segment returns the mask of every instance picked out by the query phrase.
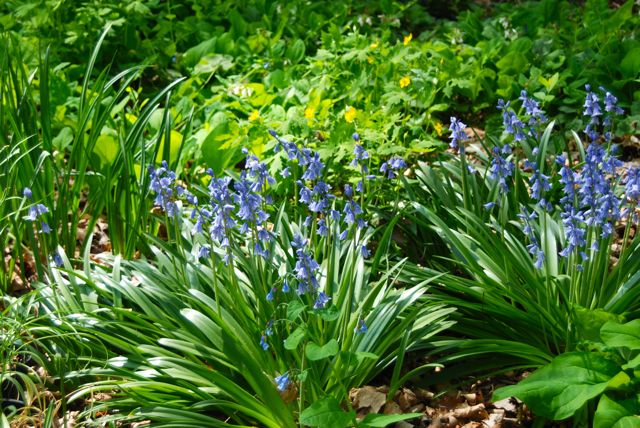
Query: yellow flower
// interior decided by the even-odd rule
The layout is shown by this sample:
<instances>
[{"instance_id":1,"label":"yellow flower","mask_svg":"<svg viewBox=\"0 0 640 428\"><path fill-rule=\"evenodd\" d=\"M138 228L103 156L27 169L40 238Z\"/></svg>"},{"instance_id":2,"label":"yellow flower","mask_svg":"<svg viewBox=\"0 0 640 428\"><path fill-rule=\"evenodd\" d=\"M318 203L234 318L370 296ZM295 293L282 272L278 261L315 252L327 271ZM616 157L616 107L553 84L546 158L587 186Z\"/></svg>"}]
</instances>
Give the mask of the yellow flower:
<instances>
[{"instance_id":1,"label":"yellow flower","mask_svg":"<svg viewBox=\"0 0 640 428\"><path fill-rule=\"evenodd\" d=\"M441 122L437 121L434 124L434 129L436 133L438 136L442 136L443 126L443 125Z\"/></svg>"},{"instance_id":2,"label":"yellow flower","mask_svg":"<svg viewBox=\"0 0 640 428\"><path fill-rule=\"evenodd\" d=\"M369 64L373 64L374 60L373 57L369 56L367 57L367 61Z\"/></svg>"},{"instance_id":3,"label":"yellow flower","mask_svg":"<svg viewBox=\"0 0 640 428\"><path fill-rule=\"evenodd\" d=\"M404 37L403 43L405 46L409 44L412 39L412 33L410 33L410 34Z\"/></svg>"},{"instance_id":4,"label":"yellow flower","mask_svg":"<svg viewBox=\"0 0 640 428\"><path fill-rule=\"evenodd\" d=\"M377 41L373 43L370 46L371 49L375 49L378 48L379 45Z\"/></svg>"},{"instance_id":5,"label":"yellow flower","mask_svg":"<svg viewBox=\"0 0 640 428\"><path fill-rule=\"evenodd\" d=\"M249 121L253 121L257 120L260 116L259 111L255 110L251 113L251 114L248 119Z\"/></svg>"},{"instance_id":6,"label":"yellow flower","mask_svg":"<svg viewBox=\"0 0 640 428\"><path fill-rule=\"evenodd\" d=\"M304 112L304 115L306 119L314 119L315 115L315 108L313 107L307 107Z\"/></svg>"},{"instance_id":7,"label":"yellow flower","mask_svg":"<svg viewBox=\"0 0 640 428\"><path fill-rule=\"evenodd\" d=\"M401 88L404 88L408 86L411 82L411 80L409 76L405 76L401 78L399 82Z\"/></svg>"},{"instance_id":8,"label":"yellow flower","mask_svg":"<svg viewBox=\"0 0 640 428\"><path fill-rule=\"evenodd\" d=\"M349 123L353 122L356 116L357 112L357 111L354 107L348 106L347 106L345 110L344 116L346 121Z\"/></svg>"}]
</instances>

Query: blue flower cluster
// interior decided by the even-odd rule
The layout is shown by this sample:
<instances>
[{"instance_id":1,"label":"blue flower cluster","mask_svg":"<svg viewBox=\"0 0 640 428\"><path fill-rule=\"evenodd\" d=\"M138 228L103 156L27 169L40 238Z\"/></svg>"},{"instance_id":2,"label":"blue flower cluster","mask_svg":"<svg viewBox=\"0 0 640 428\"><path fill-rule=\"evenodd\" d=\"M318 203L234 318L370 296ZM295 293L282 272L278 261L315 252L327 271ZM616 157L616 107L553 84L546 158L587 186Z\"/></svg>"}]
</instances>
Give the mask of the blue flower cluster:
<instances>
[{"instance_id":1,"label":"blue flower cluster","mask_svg":"<svg viewBox=\"0 0 640 428\"><path fill-rule=\"evenodd\" d=\"M511 101L505 102L502 98L498 102L497 109L502 111L503 126L506 134L512 136L515 142L520 142L525 140L529 136L535 138L539 137L540 133L540 128L547 120L545 113L539 106L539 102L529 97L526 91L522 90L518 99L521 103L524 110L522 120L516 113L511 106Z\"/></svg>"},{"instance_id":2,"label":"blue flower cluster","mask_svg":"<svg viewBox=\"0 0 640 428\"><path fill-rule=\"evenodd\" d=\"M464 145L459 143L469 139L464 130L467 126L465 124L454 117L451 117L449 130L451 131L450 140L451 138L450 147L453 149L457 149L459 146L461 153L464 153Z\"/></svg>"},{"instance_id":3,"label":"blue flower cluster","mask_svg":"<svg viewBox=\"0 0 640 428\"><path fill-rule=\"evenodd\" d=\"M402 158L395 156L390 159L382 164L379 171L386 175L387 179L394 179L398 171L407 167L406 162Z\"/></svg>"},{"instance_id":4,"label":"blue flower cluster","mask_svg":"<svg viewBox=\"0 0 640 428\"><path fill-rule=\"evenodd\" d=\"M604 98L604 113L601 105L600 98L596 93L591 91L590 85L584 85L587 91L587 95L585 101L583 115L588 117L589 121L584 130L592 142L596 142L599 137L598 128L602 125L605 139L608 143L612 138L611 130L613 123L613 118L624 113L623 109L616 105L618 101L616 97L602 87L598 87Z\"/></svg>"},{"instance_id":5,"label":"blue flower cluster","mask_svg":"<svg viewBox=\"0 0 640 428\"><path fill-rule=\"evenodd\" d=\"M616 156L616 147L610 144L606 147L598 143L598 129L603 128L605 141L610 142L614 116L624 113L617 105L617 98L603 88L599 88L602 98L587 87L588 91L584 105L584 115L590 119L585 131L591 140L585 151L585 158L581 168L575 170L565 155L558 155L555 161L558 168L558 181L562 189L562 194L559 200L566 244L559 254L565 258L576 253L582 261L589 259L587 251L598 251L599 240L608 238L613 232L615 223L623 216L623 200L615 192L622 164ZM551 212L553 207L547 196L552 186L550 177L544 174L539 163L546 160L524 160L525 171L530 171L529 182L530 198L535 201L540 211L529 212L524 206L518 216L522 223L522 229L530 243L526 248L535 258L534 264L538 269L543 266L545 257L533 225L540 212ZM541 126L548 121L538 102L528 96L523 90L518 98L521 103L520 116L513 109L510 102L499 100L497 108L501 111L506 137L517 143L529 138L534 142L540 137ZM515 170L511 146L507 143L493 148L491 164L487 174L497 182L502 193L506 193ZM629 169L624 180L626 201L635 206L640 202L640 173L638 169ZM452 117L451 131L452 147L463 139L463 124ZM496 202L488 202L484 207L492 208ZM538 148L534 146L533 155L538 156ZM577 263L577 269L582 269L582 263Z\"/></svg>"},{"instance_id":6,"label":"blue flower cluster","mask_svg":"<svg viewBox=\"0 0 640 428\"><path fill-rule=\"evenodd\" d=\"M537 217L536 211L529 213L527 208L523 206L518 217L522 220L523 224L522 230L529 240L530 244L527 245L527 249L535 258L534 266L538 269L542 268L545 258L545 253L541 248L537 237L533 228L533 222Z\"/></svg>"},{"instance_id":7,"label":"blue flower cluster","mask_svg":"<svg viewBox=\"0 0 640 428\"><path fill-rule=\"evenodd\" d=\"M509 185L507 181L513 174L515 166L509 158L511 151L511 147L506 143L502 148L494 147L492 151L492 158L491 165L489 169L489 174L491 178L497 181L500 188L505 194L509 189Z\"/></svg>"},{"instance_id":8,"label":"blue flower cluster","mask_svg":"<svg viewBox=\"0 0 640 428\"><path fill-rule=\"evenodd\" d=\"M182 188L176 184L176 174L169 169L167 162L163 160L160 168L157 169L150 165L148 169L151 181L149 188L157 195L153 203L162 208L165 213L170 217L176 217L179 213L179 209L176 202L181 195Z\"/></svg>"},{"instance_id":9,"label":"blue flower cluster","mask_svg":"<svg viewBox=\"0 0 640 428\"><path fill-rule=\"evenodd\" d=\"M49 213L49 209L44 205L40 203L38 203L30 206L28 210L28 214L23 218L30 222L34 222L39 221L41 227L40 232L47 234L51 232L51 229L49 225L45 220L45 214ZM23 191L23 195L27 200L31 200L33 197L31 189L26 186Z\"/></svg>"}]
</instances>

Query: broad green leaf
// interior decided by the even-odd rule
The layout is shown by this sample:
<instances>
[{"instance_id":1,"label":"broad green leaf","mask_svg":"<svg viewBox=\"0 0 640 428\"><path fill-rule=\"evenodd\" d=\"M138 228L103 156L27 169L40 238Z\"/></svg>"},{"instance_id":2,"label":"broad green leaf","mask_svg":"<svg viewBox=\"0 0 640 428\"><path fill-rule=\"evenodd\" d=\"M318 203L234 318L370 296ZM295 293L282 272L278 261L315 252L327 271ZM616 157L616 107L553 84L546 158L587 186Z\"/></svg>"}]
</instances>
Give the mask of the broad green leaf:
<instances>
[{"instance_id":1,"label":"broad green leaf","mask_svg":"<svg viewBox=\"0 0 640 428\"><path fill-rule=\"evenodd\" d=\"M613 321L618 320L618 315L613 314L601 309L596 309L592 310L577 306L574 306L575 310L575 322L578 332L578 336L581 340L600 341L600 331L603 325L609 321Z\"/></svg>"},{"instance_id":2,"label":"broad green leaf","mask_svg":"<svg viewBox=\"0 0 640 428\"><path fill-rule=\"evenodd\" d=\"M634 369L640 366L640 354L638 355L623 366L624 369L631 368L629 369Z\"/></svg>"},{"instance_id":3,"label":"broad green leaf","mask_svg":"<svg viewBox=\"0 0 640 428\"><path fill-rule=\"evenodd\" d=\"M618 401L611 399L606 393L600 400L594 418L594 428L640 428L640 405L639 400L640 396L632 399Z\"/></svg>"},{"instance_id":4,"label":"broad green leaf","mask_svg":"<svg viewBox=\"0 0 640 428\"><path fill-rule=\"evenodd\" d=\"M300 62L304 56L305 52L305 45L303 41L298 39L286 49L286 57L294 64Z\"/></svg>"},{"instance_id":5,"label":"broad green leaf","mask_svg":"<svg viewBox=\"0 0 640 428\"><path fill-rule=\"evenodd\" d=\"M629 375L624 371L620 371L608 382L607 386L607 390L628 390L630 386L632 388L634 387L633 382Z\"/></svg>"},{"instance_id":6,"label":"broad green leaf","mask_svg":"<svg viewBox=\"0 0 640 428\"><path fill-rule=\"evenodd\" d=\"M297 300L295 300L288 304L287 313L287 319L291 321L293 321L306 309L305 305L301 302Z\"/></svg>"},{"instance_id":7,"label":"broad green leaf","mask_svg":"<svg viewBox=\"0 0 640 428\"><path fill-rule=\"evenodd\" d=\"M385 427L391 424L406 420L411 419L417 418L423 416L423 413L392 414L388 415L381 414L377 414L369 413L361 422L361 426L370 427Z\"/></svg>"},{"instance_id":8,"label":"broad green leaf","mask_svg":"<svg viewBox=\"0 0 640 428\"><path fill-rule=\"evenodd\" d=\"M640 350L640 319L639 319L623 324L610 321L603 325L600 333L602 340L607 346L614 347L625 347L631 350Z\"/></svg>"},{"instance_id":9,"label":"broad green leaf","mask_svg":"<svg viewBox=\"0 0 640 428\"><path fill-rule=\"evenodd\" d=\"M211 54L215 52L216 42L217 38L213 36L213 38L206 40L191 48L186 51L183 57L182 62L188 67L193 67L199 62L201 58L208 54Z\"/></svg>"},{"instance_id":10,"label":"broad green leaf","mask_svg":"<svg viewBox=\"0 0 640 428\"><path fill-rule=\"evenodd\" d=\"M54 148L60 151L64 151L73 141L73 130L69 127L63 127L57 136L53 138L52 143Z\"/></svg>"},{"instance_id":11,"label":"broad green leaf","mask_svg":"<svg viewBox=\"0 0 640 428\"><path fill-rule=\"evenodd\" d=\"M284 343L285 349L289 350L293 350L297 348L299 344L306 334L306 329L304 325L300 325L285 339Z\"/></svg>"},{"instance_id":12,"label":"broad green leaf","mask_svg":"<svg viewBox=\"0 0 640 428\"><path fill-rule=\"evenodd\" d=\"M619 366L599 353L581 352L571 352L557 357L548 365L538 370L516 385L501 388L495 391L492 400L499 400L513 396L517 397L526 403L536 415L553 420L560 420L570 417L590 400L604 392L608 383L620 370Z\"/></svg>"},{"instance_id":13,"label":"broad green leaf","mask_svg":"<svg viewBox=\"0 0 640 428\"><path fill-rule=\"evenodd\" d=\"M640 48L635 48L630 50L622 60L620 64L620 69L623 75L628 78L632 78L637 76L640 72Z\"/></svg>"},{"instance_id":14,"label":"broad green leaf","mask_svg":"<svg viewBox=\"0 0 640 428\"><path fill-rule=\"evenodd\" d=\"M94 151L100 158L102 163L107 165L112 163L116 157L119 150L119 145L116 137L112 135L104 134L99 136L96 143L94 147Z\"/></svg>"},{"instance_id":15,"label":"broad green leaf","mask_svg":"<svg viewBox=\"0 0 640 428\"><path fill-rule=\"evenodd\" d=\"M315 361L334 356L338 353L339 349L338 343L336 339L332 339L322 346L320 346L312 342L307 345L306 350L306 355L309 360Z\"/></svg>"},{"instance_id":16,"label":"broad green leaf","mask_svg":"<svg viewBox=\"0 0 640 428\"><path fill-rule=\"evenodd\" d=\"M305 425L313 427L334 428L341 428L351 426L355 417L355 412L345 412L340 406L339 402L334 397L327 397L313 403L300 414L300 421L301 425Z\"/></svg>"}]
</instances>

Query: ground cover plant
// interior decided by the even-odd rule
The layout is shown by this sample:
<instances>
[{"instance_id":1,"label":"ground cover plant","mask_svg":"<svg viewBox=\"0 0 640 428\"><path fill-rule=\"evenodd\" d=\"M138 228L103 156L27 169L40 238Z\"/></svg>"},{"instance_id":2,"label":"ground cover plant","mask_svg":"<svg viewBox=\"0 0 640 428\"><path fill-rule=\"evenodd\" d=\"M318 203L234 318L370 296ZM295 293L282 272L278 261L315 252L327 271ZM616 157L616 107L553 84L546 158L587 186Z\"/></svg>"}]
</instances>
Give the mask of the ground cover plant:
<instances>
[{"instance_id":1,"label":"ground cover plant","mask_svg":"<svg viewBox=\"0 0 640 428\"><path fill-rule=\"evenodd\" d=\"M448 2L343 2L331 9L318 2L248 0L243 2L139 1L34 2L20 0L0 5L0 243L4 252L0 278L0 426L389 426L402 422L423 427L445 422L444 412L394 402L421 386L444 398L457 385L512 371L516 374L484 380L493 386L521 382L497 390L493 399L521 399L515 422L562 420L575 426L636 426L639 421L637 347L639 305L637 128L640 72L636 34L640 15L633 1ZM366 406L356 397L374 389L381 406ZM480 423L490 424L484 403L476 403Z\"/></svg>"}]
</instances>

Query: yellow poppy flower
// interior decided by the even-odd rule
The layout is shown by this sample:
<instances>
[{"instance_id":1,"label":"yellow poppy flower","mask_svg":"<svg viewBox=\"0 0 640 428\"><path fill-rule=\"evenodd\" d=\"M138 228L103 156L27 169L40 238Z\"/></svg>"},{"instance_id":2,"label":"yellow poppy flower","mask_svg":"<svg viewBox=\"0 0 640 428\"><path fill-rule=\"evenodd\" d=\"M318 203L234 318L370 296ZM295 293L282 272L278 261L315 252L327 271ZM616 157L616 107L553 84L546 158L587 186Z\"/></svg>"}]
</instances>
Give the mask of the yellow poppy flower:
<instances>
[{"instance_id":1,"label":"yellow poppy flower","mask_svg":"<svg viewBox=\"0 0 640 428\"><path fill-rule=\"evenodd\" d=\"M316 111L314 107L307 107L304 112L304 117L307 119L314 119L315 115L315 111Z\"/></svg>"},{"instance_id":2,"label":"yellow poppy flower","mask_svg":"<svg viewBox=\"0 0 640 428\"><path fill-rule=\"evenodd\" d=\"M255 110L251 113L251 114L248 119L249 121L253 121L257 120L260 116L259 111Z\"/></svg>"},{"instance_id":3,"label":"yellow poppy flower","mask_svg":"<svg viewBox=\"0 0 640 428\"><path fill-rule=\"evenodd\" d=\"M353 122L356 116L357 112L357 111L354 107L348 106L347 106L345 110L344 116L346 121L349 123Z\"/></svg>"},{"instance_id":4,"label":"yellow poppy flower","mask_svg":"<svg viewBox=\"0 0 640 428\"><path fill-rule=\"evenodd\" d=\"M376 41L377 42L372 43L370 46L371 49L376 49L379 45L380 44Z\"/></svg>"},{"instance_id":5,"label":"yellow poppy flower","mask_svg":"<svg viewBox=\"0 0 640 428\"><path fill-rule=\"evenodd\" d=\"M411 82L411 80L409 76L405 76L401 78L399 82L401 88L404 88L408 86Z\"/></svg>"},{"instance_id":6,"label":"yellow poppy flower","mask_svg":"<svg viewBox=\"0 0 640 428\"><path fill-rule=\"evenodd\" d=\"M436 133L438 136L442 136L443 126L443 125L441 122L437 121L434 125L434 129Z\"/></svg>"},{"instance_id":7,"label":"yellow poppy flower","mask_svg":"<svg viewBox=\"0 0 640 428\"><path fill-rule=\"evenodd\" d=\"M405 46L409 44L412 39L412 33L404 37L403 42L403 43Z\"/></svg>"}]
</instances>

